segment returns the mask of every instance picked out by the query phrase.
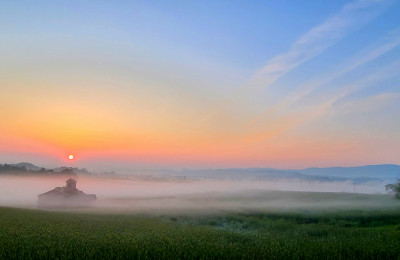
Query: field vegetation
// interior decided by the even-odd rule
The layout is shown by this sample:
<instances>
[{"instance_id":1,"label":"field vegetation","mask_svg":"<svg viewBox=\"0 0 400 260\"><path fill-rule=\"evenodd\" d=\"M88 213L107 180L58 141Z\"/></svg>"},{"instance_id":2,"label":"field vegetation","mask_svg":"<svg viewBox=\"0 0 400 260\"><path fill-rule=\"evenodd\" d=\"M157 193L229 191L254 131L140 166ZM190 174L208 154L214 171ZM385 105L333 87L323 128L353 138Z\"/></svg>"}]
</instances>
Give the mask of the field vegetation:
<instances>
[{"instance_id":1,"label":"field vegetation","mask_svg":"<svg viewBox=\"0 0 400 260\"><path fill-rule=\"evenodd\" d=\"M159 215L116 213L110 214L87 212L55 212L30 209L23 209L0 207L0 259L124 259L128 258L147 259L235 259L239 258L250 259L398 259L400 255L400 213L399 209L309 211L305 210L272 212L262 211L209 214L163 214Z\"/></svg>"}]
</instances>

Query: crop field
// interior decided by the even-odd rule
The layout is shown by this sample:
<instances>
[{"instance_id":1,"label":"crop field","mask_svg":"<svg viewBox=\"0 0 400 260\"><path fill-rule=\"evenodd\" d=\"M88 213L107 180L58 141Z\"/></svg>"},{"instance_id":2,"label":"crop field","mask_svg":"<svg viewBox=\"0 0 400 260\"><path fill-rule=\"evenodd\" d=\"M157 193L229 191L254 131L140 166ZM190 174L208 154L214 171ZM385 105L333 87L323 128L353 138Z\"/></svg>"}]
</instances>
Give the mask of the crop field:
<instances>
[{"instance_id":1,"label":"crop field","mask_svg":"<svg viewBox=\"0 0 400 260\"><path fill-rule=\"evenodd\" d=\"M373 210L297 211L267 212L263 211L210 214L161 214L157 215L117 213L112 214L87 212L60 212L0 207L0 259L125 259L129 258L146 259L267 259L400 259L400 213L399 209Z\"/></svg>"}]
</instances>

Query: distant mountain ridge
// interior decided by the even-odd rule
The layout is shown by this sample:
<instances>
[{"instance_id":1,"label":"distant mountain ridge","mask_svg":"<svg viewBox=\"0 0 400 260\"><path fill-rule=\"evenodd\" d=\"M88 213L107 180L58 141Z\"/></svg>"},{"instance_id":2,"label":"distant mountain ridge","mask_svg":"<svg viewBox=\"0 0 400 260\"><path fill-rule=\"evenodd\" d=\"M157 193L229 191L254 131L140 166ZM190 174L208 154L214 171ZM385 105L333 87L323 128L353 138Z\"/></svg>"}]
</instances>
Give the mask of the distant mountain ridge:
<instances>
[{"instance_id":1,"label":"distant mountain ridge","mask_svg":"<svg viewBox=\"0 0 400 260\"><path fill-rule=\"evenodd\" d=\"M29 171L37 171L41 169L41 167L39 167L31 163L23 162L15 164L10 164L13 166L19 167L23 168L24 167Z\"/></svg>"},{"instance_id":2,"label":"distant mountain ridge","mask_svg":"<svg viewBox=\"0 0 400 260\"><path fill-rule=\"evenodd\" d=\"M290 179L295 179L309 181L319 181L323 182L342 181L351 181L355 183L378 182L395 180L400 177L400 165L395 168L387 169L383 167L376 167L376 171L359 169L358 167L351 167L351 169L345 167L323 168L309 168L302 170L284 170L268 168L255 168L233 169L218 169L196 170L185 170L178 173L181 175L186 175L192 177L212 179L249 180L267 180Z\"/></svg>"},{"instance_id":3,"label":"distant mountain ridge","mask_svg":"<svg viewBox=\"0 0 400 260\"><path fill-rule=\"evenodd\" d=\"M214 169L199 169L195 170L191 169L173 170L168 169L156 170L135 170L129 173L139 176L148 175L167 178L188 179L203 179L226 180L268 180L291 179L310 181L330 182L337 181L351 181L356 184L370 182L381 182L394 181L400 178L400 165L367 165L356 167L339 167L317 168L310 168L294 170L290 169L258 168L236 168Z\"/></svg>"},{"instance_id":4,"label":"distant mountain ridge","mask_svg":"<svg viewBox=\"0 0 400 260\"><path fill-rule=\"evenodd\" d=\"M335 167L319 168L315 167L296 170L267 168L236 168L214 169L203 169L195 170L191 169L173 170L169 169L155 170L134 170L129 174L120 174L112 172L112 174L102 173L94 173L84 168L70 167L59 167L51 169L42 168L27 162L22 162L15 164L0 164L0 174L20 174L51 175L68 174L75 175L79 174L86 175L90 175L107 176L113 178L125 177L130 178L139 178L147 176L153 176L157 178L183 180L209 179L218 180L250 180L261 181L285 179L296 179L296 180L328 182L339 181L352 181L353 183L380 182L397 180L400 176L400 166L392 164L370 165L351 167Z\"/></svg>"},{"instance_id":5,"label":"distant mountain ridge","mask_svg":"<svg viewBox=\"0 0 400 260\"><path fill-rule=\"evenodd\" d=\"M353 167L338 167L318 168L312 167L314 168L308 168L298 171L308 175L326 175L338 177L359 177L382 178L400 178L400 166L392 164L382 164L380 165L369 165Z\"/></svg>"},{"instance_id":6,"label":"distant mountain ridge","mask_svg":"<svg viewBox=\"0 0 400 260\"><path fill-rule=\"evenodd\" d=\"M51 169L37 166L31 163L21 162L22 163L10 164L0 164L0 174L11 174L16 175L14 174L23 175L58 175L62 174L69 175L86 174L89 175L91 174L88 170L84 168L68 167L60 167Z\"/></svg>"}]
</instances>

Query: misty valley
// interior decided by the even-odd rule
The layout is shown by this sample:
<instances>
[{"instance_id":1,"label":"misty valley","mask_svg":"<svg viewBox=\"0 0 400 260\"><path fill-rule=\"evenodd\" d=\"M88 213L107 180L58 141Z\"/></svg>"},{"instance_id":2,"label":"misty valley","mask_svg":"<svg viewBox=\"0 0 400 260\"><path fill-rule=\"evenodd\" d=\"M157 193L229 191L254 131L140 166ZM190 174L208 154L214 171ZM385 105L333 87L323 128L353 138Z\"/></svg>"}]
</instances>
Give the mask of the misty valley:
<instances>
[{"instance_id":1,"label":"misty valley","mask_svg":"<svg viewBox=\"0 0 400 260\"><path fill-rule=\"evenodd\" d=\"M223 1L119 0L0 0L0 260L105 259L199 259L364 260L400 259L400 0L270 1L248 0Z\"/></svg>"},{"instance_id":2,"label":"misty valley","mask_svg":"<svg viewBox=\"0 0 400 260\"><path fill-rule=\"evenodd\" d=\"M328 259L349 258L354 259L397 258L400 252L400 202L384 190L384 179L393 180L395 176L391 171L394 166L372 166L380 169L380 174L373 175L362 167L349 170L352 174L339 178L334 175L329 178L308 178L293 171L288 172L274 169L251 169L199 170L186 172L166 170L126 174L90 172L86 170L70 168L45 169L29 164L30 170L23 171L10 170L10 165L0 176L0 258L8 259L55 258L69 259L112 258L123 259L127 258L176 259L182 258L263 259L310 259L323 258ZM43 194L60 193L64 188L68 195L60 201L58 197L49 204L38 203ZM69 195L68 190L74 194L96 194L96 199L87 203ZM26 163L15 167L28 167ZM239 180L237 172L241 173Z\"/></svg>"}]
</instances>

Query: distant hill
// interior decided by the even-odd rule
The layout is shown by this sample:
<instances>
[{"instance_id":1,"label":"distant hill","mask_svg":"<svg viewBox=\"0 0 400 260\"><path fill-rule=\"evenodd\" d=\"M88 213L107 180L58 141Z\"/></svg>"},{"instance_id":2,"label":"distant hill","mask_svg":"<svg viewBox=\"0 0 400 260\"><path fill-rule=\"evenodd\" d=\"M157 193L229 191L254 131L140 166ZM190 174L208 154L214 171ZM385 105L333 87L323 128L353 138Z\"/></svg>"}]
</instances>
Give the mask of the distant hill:
<instances>
[{"instance_id":1,"label":"distant hill","mask_svg":"<svg viewBox=\"0 0 400 260\"><path fill-rule=\"evenodd\" d=\"M0 174L24 175L58 175L62 174L67 175L71 175L84 174L89 175L91 174L87 169L83 168L62 167L51 169L37 166L31 163L22 162L15 164L0 164Z\"/></svg>"},{"instance_id":2,"label":"distant hill","mask_svg":"<svg viewBox=\"0 0 400 260\"><path fill-rule=\"evenodd\" d=\"M389 179L393 179L400 178L400 166L391 164L384 164L382 165L370 165L354 167L340 167L318 168L309 168L301 170L297 170L301 173L308 175L318 175L339 177L346 178L370 178Z\"/></svg>"},{"instance_id":3,"label":"distant hill","mask_svg":"<svg viewBox=\"0 0 400 260\"><path fill-rule=\"evenodd\" d=\"M238 168L216 169L203 169L195 170L191 169L175 170L166 169L156 170L137 170L130 173L137 176L146 175L164 178L171 178L181 180L211 179L216 180L233 180L240 181L242 180L263 181L290 179L297 180L326 182L351 181L357 184L371 182L386 182L396 180L400 175L400 166L396 165L378 165L374 166L346 167L318 168L311 168L295 170L291 170L268 168Z\"/></svg>"},{"instance_id":4,"label":"distant hill","mask_svg":"<svg viewBox=\"0 0 400 260\"><path fill-rule=\"evenodd\" d=\"M378 182L395 179L394 174L388 173L385 172L385 175L371 174L367 175L357 174L349 174L351 173L343 174L337 173L333 171L327 173L315 171L315 174L309 174L300 170L284 170L268 168L245 168L243 169L218 169L196 170L186 170L179 172L179 174L193 178L215 179L222 180L262 180L266 181L270 180L293 179L311 181L329 182L338 181L351 181L355 183Z\"/></svg>"},{"instance_id":5,"label":"distant hill","mask_svg":"<svg viewBox=\"0 0 400 260\"><path fill-rule=\"evenodd\" d=\"M42 168L40 167L39 167L31 163L24 162L20 162L22 163L12 164L10 165L22 168L24 167L26 170L31 171L38 171Z\"/></svg>"},{"instance_id":6,"label":"distant hill","mask_svg":"<svg viewBox=\"0 0 400 260\"><path fill-rule=\"evenodd\" d=\"M400 166L391 164L375 165L370 165L354 167L309 168L296 170L291 170L268 168L237 168L215 169L205 169L195 170L191 169L173 170L169 169L149 170L134 170L129 173L123 175L116 173L93 173L84 168L68 167L59 167L51 169L43 168L27 162L23 162L15 164L0 164L0 174L60 175L61 174L75 175L79 174L84 175L88 175L107 176L111 178L119 178L123 177L130 178L142 178L186 180L197 180L201 179L220 180L241 180L264 181L273 180L292 179L310 181L330 182L337 181L351 181L355 183L378 182L383 182L394 181L400 178Z\"/></svg>"},{"instance_id":7,"label":"distant hill","mask_svg":"<svg viewBox=\"0 0 400 260\"><path fill-rule=\"evenodd\" d=\"M55 173L60 173L64 172L64 173L68 172L72 173L77 174L91 175L92 173L87 170L86 168L68 167L58 167L53 169Z\"/></svg>"}]
</instances>

